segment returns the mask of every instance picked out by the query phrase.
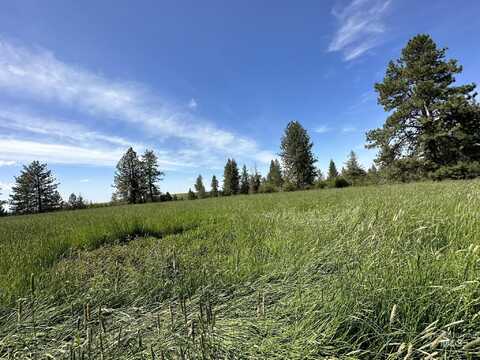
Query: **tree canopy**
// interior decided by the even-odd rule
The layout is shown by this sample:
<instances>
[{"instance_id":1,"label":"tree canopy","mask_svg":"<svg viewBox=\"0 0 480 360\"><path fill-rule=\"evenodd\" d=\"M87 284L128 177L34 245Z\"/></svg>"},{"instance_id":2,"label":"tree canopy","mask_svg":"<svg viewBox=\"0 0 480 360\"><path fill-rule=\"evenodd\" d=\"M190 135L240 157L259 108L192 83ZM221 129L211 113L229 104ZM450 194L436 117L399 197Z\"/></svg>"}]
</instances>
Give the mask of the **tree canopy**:
<instances>
[{"instance_id":1,"label":"tree canopy","mask_svg":"<svg viewBox=\"0 0 480 360\"><path fill-rule=\"evenodd\" d=\"M224 169L224 173L223 192L224 195L235 195L239 193L240 187L240 177L238 167L236 161L233 159L228 159Z\"/></svg>"},{"instance_id":2,"label":"tree canopy","mask_svg":"<svg viewBox=\"0 0 480 360\"><path fill-rule=\"evenodd\" d=\"M196 195L199 199L205 198L206 197L206 193L205 188L203 183L203 179L201 175L198 175L195 185Z\"/></svg>"},{"instance_id":3,"label":"tree canopy","mask_svg":"<svg viewBox=\"0 0 480 360\"><path fill-rule=\"evenodd\" d=\"M411 39L402 51L400 58L389 63L382 83L375 84L379 102L389 114L382 128L375 129L367 133L368 147L380 149L376 162L381 167L394 166L398 163L405 168L418 168L424 171L432 171L442 166L455 164L460 161L480 161L480 109L474 98L474 83L454 87L455 75L462 72L462 68L455 59L446 60L446 48L438 48L430 36L421 34Z\"/></svg>"},{"instance_id":4,"label":"tree canopy","mask_svg":"<svg viewBox=\"0 0 480 360\"><path fill-rule=\"evenodd\" d=\"M281 150L280 155L282 159L284 170L284 174L286 179L300 189L313 184L316 176L316 170L314 165L316 161L312 151L313 144L307 132L298 121L292 121L287 126L284 134L281 140Z\"/></svg>"},{"instance_id":5,"label":"tree canopy","mask_svg":"<svg viewBox=\"0 0 480 360\"><path fill-rule=\"evenodd\" d=\"M27 166L23 166L23 169L18 177L15 177L15 183L12 189L12 193L10 196L10 206L13 213L18 214L38 213L55 210L61 208L62 204L62 199L57 189L58 184L52 172L48 169L47 164L43 164L38 161L34 161Z\"/></svg>"}]
</instances>

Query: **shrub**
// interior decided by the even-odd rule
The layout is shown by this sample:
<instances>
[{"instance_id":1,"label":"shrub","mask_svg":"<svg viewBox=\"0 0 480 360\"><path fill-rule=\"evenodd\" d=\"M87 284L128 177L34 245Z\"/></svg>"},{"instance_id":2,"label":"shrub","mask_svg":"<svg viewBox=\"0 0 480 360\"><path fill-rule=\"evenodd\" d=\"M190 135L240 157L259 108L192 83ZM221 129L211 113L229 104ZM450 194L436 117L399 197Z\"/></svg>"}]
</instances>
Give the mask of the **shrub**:
<instances>
[{"instance_id":1,"label":"shrub","mask_svg":"<svg viewBox=\"0 0 480 360\"><path fill-rule=\"evenodd\" d=\"M336 188L342 188L347 187L351 185L345 178L341 177L337 177L336 179L335 177L334 186Z\"/></svg>"},{"instance_id":2,"label":"shrub","mask_svg":"<svg viewBox=\"0 0 480 360\"><path fill-rule=\"evenodd\" d=\"M288 181L284 183L283 187L283 191L288 192L294 191L298 189L297 188L292 182L288 182Z\"/></svg>"},{"instance_id":3,"label":"shrub","mask_svg":"<svg viewBox=\"0 0 480 360\"><path fill-rule=\"evenodd\" d=\"M480 176L480 162L459 162L454 165L444 166L429 174L432 179L440 181L446 179L471 179Z\"/></svg>"},{"instance_id":4,"label":"shrub","mask_svg":"<svg viewBox=\"0 0 480 360\"><path fill-rule=\"evenodd\" d=\"M273 193L278 191L278 190L273 184L269 182L265 182L260 186L259 191L261 193Z\"/></svg>"}]
</instances>

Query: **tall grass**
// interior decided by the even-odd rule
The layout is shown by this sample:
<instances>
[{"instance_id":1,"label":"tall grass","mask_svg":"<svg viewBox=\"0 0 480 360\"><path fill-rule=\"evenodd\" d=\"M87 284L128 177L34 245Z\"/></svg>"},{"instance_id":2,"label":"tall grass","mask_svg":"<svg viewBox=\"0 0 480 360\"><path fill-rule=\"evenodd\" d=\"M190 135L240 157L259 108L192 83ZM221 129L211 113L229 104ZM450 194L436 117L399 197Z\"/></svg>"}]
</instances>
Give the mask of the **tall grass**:
<instances>
[{"instance_id":1,"label":"tall grass","mask_svg":"<svg viewBox=\"0 0 480 360\"><path fill-rule=\"evenodd\" d=\"M480 261L480 182L430 183L233 197L207 200L98 209L0 220L0 267L3 310L0 321L0 355L17 357L49 354L57 358L199 358L242 358L315 359L323 357L365 358L474 357L480 348L480 298L478 272Z\"/></svg>"}]
</instances>

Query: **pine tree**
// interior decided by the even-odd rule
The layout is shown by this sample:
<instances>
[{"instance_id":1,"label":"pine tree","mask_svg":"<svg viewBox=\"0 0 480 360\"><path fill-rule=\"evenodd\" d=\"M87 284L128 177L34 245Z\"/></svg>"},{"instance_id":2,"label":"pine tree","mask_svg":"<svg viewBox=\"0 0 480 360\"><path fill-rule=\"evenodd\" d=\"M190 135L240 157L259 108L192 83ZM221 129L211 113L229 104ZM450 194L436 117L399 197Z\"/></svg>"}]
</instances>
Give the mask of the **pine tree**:
<instances>
[{"instance_id":1,"label":"pine tree","mask_svg":"<svg viewBox=\"0 0 480 360\"><path fill-rule=\"evenodd\" d=\"M157 185L158 181L161 181L164 174L163 172L159 170L158 159L154 152L151 150L146 150L142 157L141 161L143 173L144 191L146 192L145 197L149 199L149 201L154 202L160 193L159 188Z\"/></svg>"},{"instance_id":2,"label":"pine tree","mask_svg":"<svg viewBox=\"0 0 480 360\"><path fill-rule=\"evenodd\" d=\"M189 188L187 195L187 199L190 200L195 200L197 198L194 192Z\"/></svg>"},{"instance_id":3,"label":"pine tree","mask_svg":"<svg viewBox=\"0 0 480 360\"><path fill-rule=\"evenodd\" d=\"M199 199L205 198L206 197L206 193L205 188L203 183L203 179L201 175L198 175L195 185L196 195Z\"/></svg>"},{"instance_id":4,"label":"pine tree","mask_svg":"<svg viewBox=\"0 0 480 360\"><path fill-rule=\"evenodd\" d=\"M262 177L261 175L256 168L255 169L252 175L250 176L249 181L249 192L253 194L258 193L260 189L262 182Z\"/></svg>"},{"instance_id":5,"label":"pine tree","mask_svg":"<svg viewBox=\"0 0 480 360\"><path fill-rule=\"evenodd\" d=\"M293 121L288 124L281 142L281 156L285 172L285 176L288 181L293 184L299 189L309 185L312 185L315 179L315 168L314 164L316 161L312 151L313 143L311 143L310 138L306 130L302 127L300 123L296 121Z\"/></svg>"},{"instance_id":6,"label":"pine tree","mask_svg":"<svg viewBox=\"0 0 480 360\"><path fill-rule=\"evenodd\" d=\"M213 197L217 197L219 194L219 189L218 191L219 184L217 179L215 175L213 175L212 178L211 183L211 187L210 196Z\"/></svg>"},{"instance_id":7,"label":"pine tree","mask_svg":"<svg viewBox=\"0 0 480 360\"><path fill-rule=\"evenodd\" d=\"M130 147L117 164L117 170L114 179L114 185L117 192L117 196L120 200L127 201L130 203L137 203L142 201L143 197L143 184L145 184L143 173L143 167L141 162L138 158L136 152Z\"/></svg>"},{"instance_id":8,"label":"pine tree","mask_svg":"<svg viewBox=\"0 0 480 360\"><path fill-rule=\"evenodd\" d=\"M339 176L339 174L335 164L333 160L330 160L328 172L328 176L327 178L328 180L332 180Z\"/></svg>"},{"instance_id":9,"label":"pine tree","mask_svg":"<svg viewBox=\"0 0 480 360\"><path fill-rule=\"evenodd\" d=\"M224 172L223 195L235 195L239 193L240 187L240 183L239 185L240 178L239 174L238 167L234 159L228 159L224 171Z\"/></svg>"},{"instance_id":10,"label":"pine tree","mask_svg":"<svg viewBox=\"0 0 480 360\"><path fill-rule=\"evenodd\" d=\"M71 194L70 195L66 205L70 209L76 209L77 202L77 198L76 194L73 193Z\"/></svg>"},{"instance_id":11,"label":"pine tree","mask_svg":"<svg viewBox=\"0 0 480 360\"><path fill-rule=\"evenodd\" d=\"M20 176L15 177L15 184L12 189L12 193L10 196L10 202L12 213L19 214L38 213L56 210L62 207L62 199L57 189L58 184L51 171L47 168L47 164L42 164L38 161L34 161L30 164L23 167Z\"/></svg>"},{"instance_id":12,"label":"pine tree","mask_svg":"<svg viewBox=\"0 0 480 360\"><path fill-rule=\"evenodd\" d=\"M382 128L367 132L368 147L380 149L376 161L382 168L399 166L403 173L404 169L428 171L437 169L442 166L454 164L460 161L480 161L480 108L474 99L475 84L453 86L455 75L461 73L462 67L458 65L456 60L446 60L446 48L439 49L429 35L418 35L411 39L403 50L399 59L389 63L382 83L374 84L378 95L378 101L384 108L390 114Z\"/></svg>"},{"instance_id":13,"label":"pine tree","mask_svg":"<svg viewBox=\"0 0 480 360\"><path fill-rule=\"evenodd\" d=\"M375 165L373 163L372 166L368 169L367 174L367 175L369 182L374 183L378 183L379 181L379 176L378 171Z\"/></svg>"},{"instance_id":14,"label":"pine tree","mask_svg":"<svg viewBox=\"0 0 480 360\"><path fill-rule=\"evenodd\" d=\"M77 196L76 194L72 193L69 197L66 207L69 209L83 209L87 206L81 194L80 194Z\"/></svg>"},{"instance_id":15,"label":"pine tree","mask_svg":"<svg viewBox=\"0 0 480 360\"><path fill-rule=\"evenodd\" d=\"M283 183L281 168L279 161L276 158L275 160L271 160L269 171L266 181L271 185L277 189L282 187Z\"/></svg>"},{"instance_id":16,"label":"pine tree","mask_svg":"<svg viewBox=\"0 0 480 360\"><path fill-rule=\"evenodd\" d=\"M245 165L243 165L240 181L240 194L248 194L249 192L249 185L250 187L249 180L249 175L247 169Z\"/></svg>"},{"instance_id":17,"label":"pine tree","mask_svg":"<svg viewBox=\"0 0 480 360\"><path fill-rule=\"evenodd\" d=\"M345 162L346 167L342 175L343 176L348 180L355 185L356 184L362 180L366 175L366 173L359 163L358 160L357 156L354 151L351 151L348 158L346 164Z\"/></svg>"},{"instance_id":18,"label":"pine tree","mask_svg":"<svg viewBox=\"0 0 480 360\"><path fill-rule=\"evenodd\" d=\"M77 205L76 203L77 209L83 209L87 207L87 205L81 194L80 193L77 197Z\"/></svg>"}]
</instances>

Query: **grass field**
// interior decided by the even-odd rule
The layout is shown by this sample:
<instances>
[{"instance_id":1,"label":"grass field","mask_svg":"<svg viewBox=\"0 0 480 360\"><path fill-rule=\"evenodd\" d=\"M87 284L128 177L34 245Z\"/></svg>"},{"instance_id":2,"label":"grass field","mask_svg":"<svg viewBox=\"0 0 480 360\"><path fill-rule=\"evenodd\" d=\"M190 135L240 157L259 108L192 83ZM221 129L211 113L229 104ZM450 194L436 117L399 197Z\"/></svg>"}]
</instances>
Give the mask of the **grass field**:
<instances>
[{"instance_id":1,"label":"grass field","mask_svg":"<svg viewBox=\"0 0 480 360\"><path fill-rule=\"evenodd\" d=\"M480 181L461 181L282 193L106 208L0 219L0 357L20 359L220 359L417 358L477 358L480 353Z\"/></svg>"}]
</instances>

